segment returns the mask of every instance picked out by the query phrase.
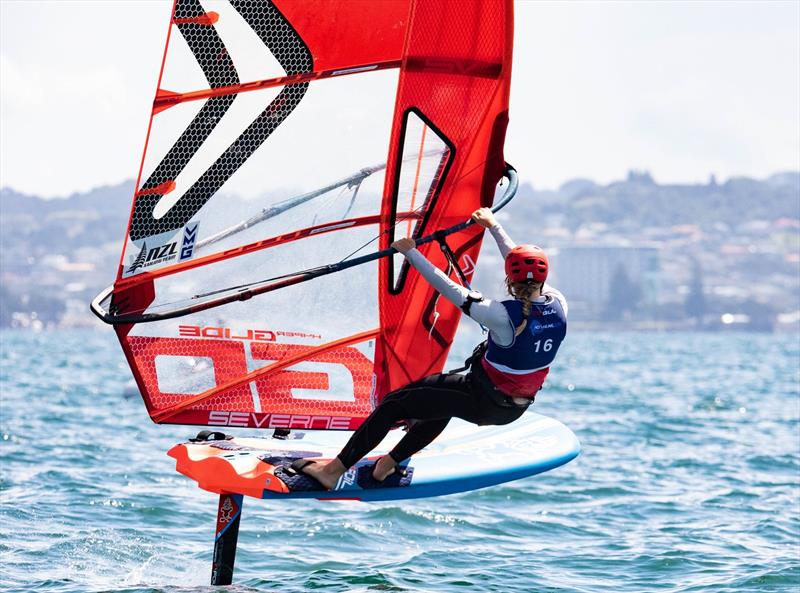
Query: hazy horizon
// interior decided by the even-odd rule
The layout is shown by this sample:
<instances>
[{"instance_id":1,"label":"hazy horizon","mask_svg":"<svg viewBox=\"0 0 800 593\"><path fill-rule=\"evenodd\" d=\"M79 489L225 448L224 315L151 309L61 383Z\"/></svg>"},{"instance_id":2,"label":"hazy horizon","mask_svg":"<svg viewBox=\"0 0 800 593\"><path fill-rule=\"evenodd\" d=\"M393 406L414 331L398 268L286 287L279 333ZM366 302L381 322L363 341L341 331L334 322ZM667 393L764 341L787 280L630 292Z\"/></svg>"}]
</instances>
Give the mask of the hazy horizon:
<instances>
[{"instance_id":1,"label":"hazy horizon","mask_svg":"<svg viewBox=\"0 0 800 593\"><path fill-rule=\"evenodd\" d=\"M76 195L85 195L104 188L108 188L135 182L134 177L115 182L103 183L87 189L74 191L67 194L51 195L43 196L24 191L10 185L0 185L0 191L10 191L20 195L46 200L52 200L67 199ZM618 178L603 182L583 176L572 176L552 187L547 187L537 184L535 180L527 178L520 172L520 181L521 185L528 184L537 192L558 192L565 184L576 181L587 181L595 183L600 187L626 180L629 174L622 175ZM630 168L629 173L647 173L656 185L665 186L678 186L707 185L714 173L709 173L706 179L686 182L674 182L662 180L650 170L644 169L636 169ZM793 170L777 170L762 177L757 177L746 175L733 175L726 177L714 176L716 183L721 185L731 180L746 178L758 181L765 181L777 175L793 174L800 175L800 168Z\"/></svg>"}]
</instances>

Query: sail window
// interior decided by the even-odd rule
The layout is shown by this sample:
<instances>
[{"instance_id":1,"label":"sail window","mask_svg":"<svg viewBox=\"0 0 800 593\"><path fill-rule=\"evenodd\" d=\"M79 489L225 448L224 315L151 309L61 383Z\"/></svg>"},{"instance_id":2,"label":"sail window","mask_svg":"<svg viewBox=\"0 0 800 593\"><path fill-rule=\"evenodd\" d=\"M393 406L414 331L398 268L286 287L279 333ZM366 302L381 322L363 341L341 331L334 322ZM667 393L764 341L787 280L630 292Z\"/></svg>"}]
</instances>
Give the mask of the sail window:
<instances>
[{"instance_id":1,"label":"sail window","mask_svg":"<svg viewBox=\"0 0 800 593\"><path fill-rule=\"evenodd\" d=\"M420 111L412 109L405 113L401 138L402 152L399 159L391 231L391 242L403 237L416 238L422 236L429 215L454 154L453 146ZM394 294L400 292L407 270L408 263L401 254L394 254L389 267Z\"/></svg>"}]
</instances>

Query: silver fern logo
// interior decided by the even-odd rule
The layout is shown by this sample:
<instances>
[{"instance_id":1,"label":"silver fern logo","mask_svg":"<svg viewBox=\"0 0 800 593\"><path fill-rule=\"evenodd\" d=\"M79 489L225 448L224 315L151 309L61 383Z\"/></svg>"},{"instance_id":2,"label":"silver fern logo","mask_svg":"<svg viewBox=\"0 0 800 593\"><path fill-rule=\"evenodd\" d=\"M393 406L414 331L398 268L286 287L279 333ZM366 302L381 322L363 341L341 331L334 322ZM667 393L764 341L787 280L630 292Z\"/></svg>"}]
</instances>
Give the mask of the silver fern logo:
<instances>
[{"instance_id":1,"label":"silver fern logo","mask_svg":"<svg viewBox=\"0 0 800 593\"><path fill-rule=\"evenodd\" d=\"M144 265L146 259L147 249L146 242L144 242L141 249L139 253L132 263L130 267L127 269L126 274L131 274L135 272Z\"/></svg>"}]
</instances>

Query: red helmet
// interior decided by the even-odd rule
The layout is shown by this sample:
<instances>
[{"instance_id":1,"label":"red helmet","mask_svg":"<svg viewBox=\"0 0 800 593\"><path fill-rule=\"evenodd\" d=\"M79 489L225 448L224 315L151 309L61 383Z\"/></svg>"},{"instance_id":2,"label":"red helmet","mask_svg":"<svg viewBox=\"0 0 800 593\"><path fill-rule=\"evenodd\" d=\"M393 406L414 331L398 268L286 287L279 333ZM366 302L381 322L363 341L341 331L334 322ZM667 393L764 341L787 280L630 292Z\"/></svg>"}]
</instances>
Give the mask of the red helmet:
<instances>
[{"instance_id":1,"label":"red helmet","mask_svg":"<svg viewBox=\"0 0 800 593\"><path fill-rule=\"evenodd\" d=\"M539 246L525 244L514 247L507 255L505 261L505 272L510 281L515 282L523 282L527 280L532 280L536 282L545 282L548 274L549 266L549 262L546 254Z\"/></svg>"}]
</instances>

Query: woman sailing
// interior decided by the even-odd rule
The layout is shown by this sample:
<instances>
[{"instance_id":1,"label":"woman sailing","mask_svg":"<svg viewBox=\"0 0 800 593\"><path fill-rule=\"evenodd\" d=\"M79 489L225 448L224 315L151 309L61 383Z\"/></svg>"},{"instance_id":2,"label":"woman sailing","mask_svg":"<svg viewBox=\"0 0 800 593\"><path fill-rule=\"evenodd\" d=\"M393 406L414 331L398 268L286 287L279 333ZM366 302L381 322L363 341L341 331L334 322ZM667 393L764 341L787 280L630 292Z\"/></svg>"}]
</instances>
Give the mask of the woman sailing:
<instances>
[{"instance_id":1,"label":"woman sailing","mask_svg":"<svg viewBox=\"0 0 800 593\"><path fill-rule=\"evenodd\" d=\"M380 483L396 471L401 463L432 442L444 429L453 416L480 425L504 425L518 419L533 402L546 377L566 333L567 302L559 291L545 283L549 270L548 258L540 248L532 245L515 245L488 208L480 208L471 215L475 222L490 231L505 261L506 283L511 299L500 301L491 300L454 282L425 258L416 248L413 239L403 238L392 244L438 292L490 331L485 348L476 348L469 374L443 373L431 375L390 393L355 432L336 458L324 463L302 458L291 465L291 471L312 477L327 489L334 489L341 476L380 443L392 427L402 420L410 424L407 433L389 453L379 458L373 469L372 477Z\"/></svg>"}]
</instances>

